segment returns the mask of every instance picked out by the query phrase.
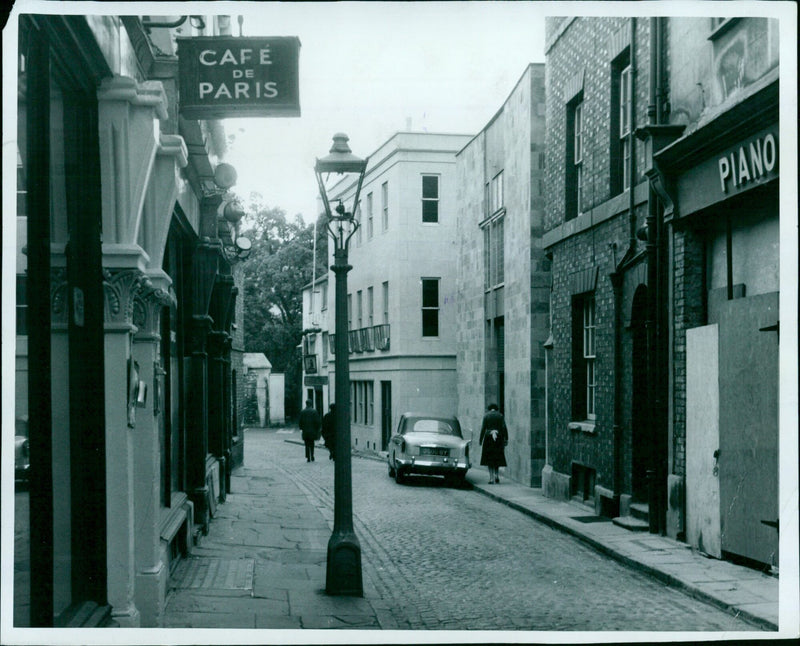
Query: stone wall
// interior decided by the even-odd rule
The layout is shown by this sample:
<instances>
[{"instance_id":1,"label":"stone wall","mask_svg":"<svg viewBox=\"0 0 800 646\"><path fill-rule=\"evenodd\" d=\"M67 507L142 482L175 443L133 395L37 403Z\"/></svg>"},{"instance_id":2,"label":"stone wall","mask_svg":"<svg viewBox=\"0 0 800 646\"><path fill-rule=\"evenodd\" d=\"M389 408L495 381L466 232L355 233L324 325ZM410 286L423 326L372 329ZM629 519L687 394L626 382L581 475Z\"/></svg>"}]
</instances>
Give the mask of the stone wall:
<instances>
[{"instance_id":1,"label":"stone wall","mask_svg":"<svg viewBox=\"0 0 800 646\"><path fill-rule=\"evenodd\" d=\"M478 429L488 402L497 400L498 387L496 373L494 316L503 316L505 348L504 382L505 386L504 408L510 436L506 457L508 464L507 475L517 481L538 486L544 461L544 342L548 335L549 266L540 241L543 226L544 70L542 65L532 65L525 70L519 82L495 117L457 156L457 179L459 190L458 267L457 276L458 312L457 360L459 417L464 425ZM484 230L480 225L489 216L483 188L502 170L504 193L503 208L490 216L502 216L504 224L504 283L489 294L485 290ZM487 297L504 303L496 312L490 311L485 302Z\"/></svg>"}]
</instances>

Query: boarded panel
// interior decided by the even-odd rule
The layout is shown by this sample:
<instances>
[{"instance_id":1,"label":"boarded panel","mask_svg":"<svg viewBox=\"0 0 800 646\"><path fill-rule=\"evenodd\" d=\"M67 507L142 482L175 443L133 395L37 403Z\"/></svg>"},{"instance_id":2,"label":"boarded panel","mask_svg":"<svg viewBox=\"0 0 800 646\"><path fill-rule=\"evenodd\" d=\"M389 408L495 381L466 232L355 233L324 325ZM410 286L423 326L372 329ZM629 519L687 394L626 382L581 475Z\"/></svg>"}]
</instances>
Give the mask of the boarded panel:
<instances>
[{"instance_id":1,"label":"boarded panel","mask_svg":"<svg viewBox=\"0 0 800 646\"><path fill-rule=\"evenodd\" d=\"M720 512L720 494L719 481L716 473L714 453L719 447L720 402L719 397L719 335L718 326L716 324L687 330L686 335L687 371L686 420L686 528L687 542L702 552L721 558Z\"/></svg>"},{"instance_id":2,"label":"boarded panel","mask_svg":"<svg viewBox=\"0 0 800 646\"><path fill-rule=\"evenodd\" d=\"M778 564L778 533L775 527L764 524L762 520L774 523L778 517L778 335L774 327L778 320L778 293L772 293L727 301L720 309L720 484L722 518L722 550L767 564Z\"/></svg>"}]
</instances>

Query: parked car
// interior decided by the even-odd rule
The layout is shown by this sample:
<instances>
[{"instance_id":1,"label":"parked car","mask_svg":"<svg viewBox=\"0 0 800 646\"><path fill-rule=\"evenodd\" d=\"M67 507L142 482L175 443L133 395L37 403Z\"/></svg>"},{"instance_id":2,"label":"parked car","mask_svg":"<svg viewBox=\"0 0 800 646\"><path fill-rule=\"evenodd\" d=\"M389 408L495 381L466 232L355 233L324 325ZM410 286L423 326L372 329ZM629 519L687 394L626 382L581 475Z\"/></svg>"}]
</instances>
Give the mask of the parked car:
<instances>
[{"instance_id":1,"label":"parked car","mask_svg":"<svg viewBox=\"0 0 800 646\"><path fill-rule=\"evenodd\" d=\"M471 441L463 438L460 423L456 417L431 415L418 413L406 413L401 416L396 433L390 440L387 459L389 475L401 484L408 474L441 475L451 480L454 484L463 485L467 471L471 467L470 454Z\"/></svg>"},{"instance_id":2,"label":"parked car","mask_svg":"<svg viewBox=\"0 0 800 646\"><path fill-rule=\"evenodd\" d=\"M21 480L27 482L29 478L29 467L30 469L29 454L28 425L27 418L17 418L15 421L15 480Z\"/></svg>"}]
</instances>

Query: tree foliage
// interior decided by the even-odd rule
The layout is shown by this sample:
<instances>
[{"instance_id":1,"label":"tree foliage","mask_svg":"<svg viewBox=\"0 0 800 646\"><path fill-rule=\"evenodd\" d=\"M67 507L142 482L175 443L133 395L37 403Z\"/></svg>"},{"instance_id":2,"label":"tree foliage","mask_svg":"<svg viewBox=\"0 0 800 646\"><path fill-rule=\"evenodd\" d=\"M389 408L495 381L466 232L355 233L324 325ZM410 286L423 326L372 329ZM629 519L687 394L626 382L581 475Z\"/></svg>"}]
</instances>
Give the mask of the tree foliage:
<instances>
[{"instance_id":1,"label":"tree foliage","mask_svg":"<svg viewBox=\"0 0 800 646\"><path fill-rule=\"evenodd\" d=\"M285 376L285 403L287 417L297 414L301 396L302 360L298 346L302 339L302 289L312 281L314 226L305 224L300 214L290 221L282 209L265 205L260 195L252 193L242 234L250 238L253 243L251 253L242 265L244 296L244 342L246 352L263 352L271 362L273 372L283 372ZM317 229L317 276L326 271L327 240L325 226L321 222Z\"/></svg>"}]
</instances>

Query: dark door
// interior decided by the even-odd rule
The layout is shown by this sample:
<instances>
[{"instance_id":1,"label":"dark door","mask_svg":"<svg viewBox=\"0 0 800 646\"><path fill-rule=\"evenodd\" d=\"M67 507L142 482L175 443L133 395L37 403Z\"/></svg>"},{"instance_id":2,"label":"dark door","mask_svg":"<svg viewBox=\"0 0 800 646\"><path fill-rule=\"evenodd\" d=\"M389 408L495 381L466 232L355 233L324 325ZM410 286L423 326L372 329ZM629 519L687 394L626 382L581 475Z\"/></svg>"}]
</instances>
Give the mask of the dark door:
<instances>
[{"instance_id":1,"label":"dark door","mask_svg":"<svg viewBox=\"0 0 800 646\"><path fill-rule=\"evenodd\" d=\"M651 429L651 414L648 402L647 343L645 322L647 311L647 287L640 285L635 292L631 317L632 352L631 359L631 476L631 492L635 501L648 502L647 473L652 461L651 456L653 448Z\"/></svg>"},{"instance_id":2,"label":"dark door","mask_svg":"<svg viewBox=\"0 0 800 646\"><path fill-rule=\"evenodd\" d=\"M505 396L504 370L505 356L504 327L504 317L498 317L495 321L497 356L498 404L501 413L505 412L504 406Z\"/></svg>"},{"instance_id":3,"label":"dark door","mask_svg":"<svg viewBox=\"0 0 800 646\"><path fill-rule=\"evenodd\" d=\"M388 445L392 432L392 419L391 396L391 381L381 381L381 417L382 439L382 450L387 450Z\"/></svg>"},{"instance_id":4,"label":"dark door","mask_svg":"<svg viewBox=\"0 0 800 646\"><path fill-rule=\"evenodd\" d=\"M321 417L325 414L324 407L323 395L323 391L322 386L314 386L314 405L316 410Z\"/></svg>"}]
</instances>

